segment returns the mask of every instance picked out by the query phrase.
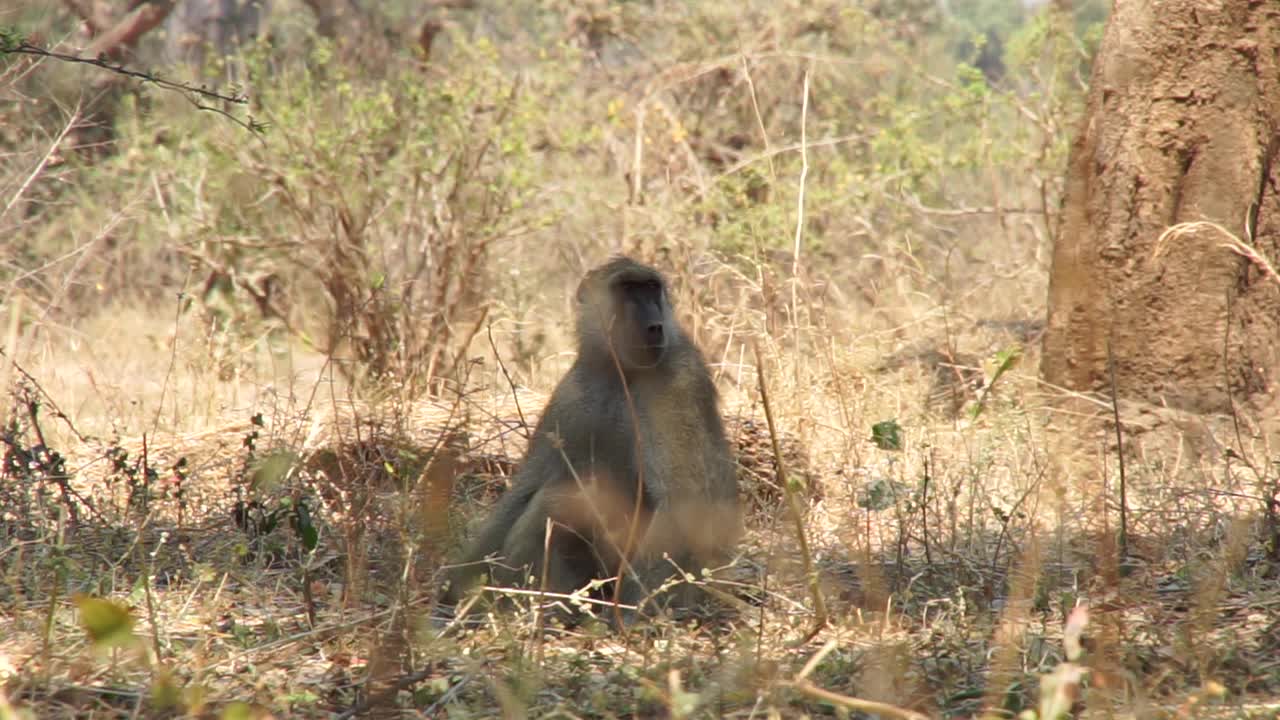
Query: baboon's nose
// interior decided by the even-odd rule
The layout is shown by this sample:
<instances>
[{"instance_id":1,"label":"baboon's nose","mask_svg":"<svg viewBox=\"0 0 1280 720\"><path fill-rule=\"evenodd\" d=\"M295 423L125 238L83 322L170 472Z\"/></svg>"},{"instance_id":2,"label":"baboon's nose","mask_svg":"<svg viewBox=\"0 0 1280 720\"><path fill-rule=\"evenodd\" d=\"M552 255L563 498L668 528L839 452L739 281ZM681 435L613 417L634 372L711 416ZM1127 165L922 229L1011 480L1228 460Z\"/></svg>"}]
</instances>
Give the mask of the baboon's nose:
<instances>
[{"instance_id":1,"label":"baboon's nose","mask_svg":"<svg viewBox=\"0 0 1280 720\"><path fill-rule=\"evenodd\" d=\"M647 329L646 338L649 345L659 345L663 343L663 323L653 323L648 325Z\"/></svg>"}]
</instances>

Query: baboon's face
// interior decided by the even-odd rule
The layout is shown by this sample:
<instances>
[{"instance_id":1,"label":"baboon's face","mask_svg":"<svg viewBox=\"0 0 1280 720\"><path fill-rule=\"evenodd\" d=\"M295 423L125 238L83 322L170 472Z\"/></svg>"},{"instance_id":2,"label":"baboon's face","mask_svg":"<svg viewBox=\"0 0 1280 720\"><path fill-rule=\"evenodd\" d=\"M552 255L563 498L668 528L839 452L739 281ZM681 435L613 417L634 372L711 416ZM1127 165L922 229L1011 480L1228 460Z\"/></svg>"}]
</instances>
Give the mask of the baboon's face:
<instances>
[{"instance_id":1,"label":"baboon's face","mask_svg":"<svg viewBox=\"0 0 1280 720\"><path fill-rule=\"evenodd\" d=\"M673 327L670 320L670 311L663 282L660 276L653 273L634 270L617 274L611 278L609 286L612 309L610 340L624 367L634 369L654 367L660 363L671 343Z\"/></svg>"}]
</instances>

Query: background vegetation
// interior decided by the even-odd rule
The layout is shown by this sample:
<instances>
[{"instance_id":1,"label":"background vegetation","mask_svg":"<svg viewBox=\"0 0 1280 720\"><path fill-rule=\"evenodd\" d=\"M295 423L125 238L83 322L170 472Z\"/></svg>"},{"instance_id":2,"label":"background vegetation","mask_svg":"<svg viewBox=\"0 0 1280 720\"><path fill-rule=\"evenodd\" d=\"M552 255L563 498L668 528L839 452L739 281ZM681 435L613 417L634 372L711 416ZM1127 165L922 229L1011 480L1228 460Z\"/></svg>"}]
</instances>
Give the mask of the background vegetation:
<instances>
[{"instance_id":1,"label":"background vegetation","mask_svg":"<svg viewBox=\"0 0 1280 720\"><path fill-rule=\"evenodd\" d=\"M334 27L322 3L275 2L241 52L175 61L160 30L143 37L128 62L162 77L248 96L244 105L130 82L107 131L90 144L78 126L100 106L102 69L18 51L28 46L75 54L84 45L71 4L0 7L6 53L0 66L0 278L6 402L0 524L0 715L323 716L342 712L441 716L799 716L871 711L901 717L1089 711L1140 715L1242 708L1279 692L1275 527L1259 523L1276 492L1275 472L1184 442L1175 427L1122 449L1111 434L1076 436L1044 402L1059 391L1035 380L1062 173L1107 3L829 2L532 0L506 3L383 3ZM595 625L544 633L535 604L462 633L431 623L437 568L502 486L546 393L571 361L570 297L581 272L618 249L655 263L672 277L683 320L712 360L739 455L751 525L723 618L696 623L659 622L622 636ZM829 618L819 617L781 496L788 479L799 493ZM1114 482L1125 473L1137 565L1115 562ZM775 455L761 404L756 365L762 364L782 443Z\"/></svg>"}]
</instances>

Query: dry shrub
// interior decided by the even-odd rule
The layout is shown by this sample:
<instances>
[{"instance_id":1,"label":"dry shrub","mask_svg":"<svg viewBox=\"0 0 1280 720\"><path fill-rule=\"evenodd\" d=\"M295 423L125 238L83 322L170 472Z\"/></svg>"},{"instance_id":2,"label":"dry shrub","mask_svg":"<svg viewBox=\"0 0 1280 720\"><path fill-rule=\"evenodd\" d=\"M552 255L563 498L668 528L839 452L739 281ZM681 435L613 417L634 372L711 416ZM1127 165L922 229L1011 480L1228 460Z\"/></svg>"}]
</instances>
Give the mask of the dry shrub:
<instances>
[{"instance_id":1,"label":"dry shrub","mask_svg":"<svg viewBox=\"0 0 1280 720\"><path fill-rule=\"evenodd\" d=\"M484 324L493 300L491 262L497 247L543 222L527 210L534 191L532 157L522 125L532 110L520 91L521 79L501 76L480 46L470 70L436 78L412 66L390 68L382 80L350 83L342 66L320 51L308 67L293 69L279 91L264 90L275 128L264 142L209 147L225 173L218 184L229 200L201 230L200 245L185 252L209 272L202 297L206 308L221 303L233 309L227 314L253 328L261 320L323 351L345 377L371 389L376 381L409 397L427 389L439 393L442 378L458 378L468 345ZM266 236L246 236L244 227L253 227Z\"/></svg>"}]
</instances>

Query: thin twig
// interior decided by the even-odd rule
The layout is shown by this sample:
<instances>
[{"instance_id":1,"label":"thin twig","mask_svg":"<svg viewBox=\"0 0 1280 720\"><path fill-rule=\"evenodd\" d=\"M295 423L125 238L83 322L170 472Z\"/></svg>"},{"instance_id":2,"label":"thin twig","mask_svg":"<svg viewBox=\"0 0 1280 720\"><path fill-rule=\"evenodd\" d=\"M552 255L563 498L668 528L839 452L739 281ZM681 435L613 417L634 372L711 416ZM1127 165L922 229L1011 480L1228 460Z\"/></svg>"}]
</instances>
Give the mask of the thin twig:
<instances>
[{"instance_id":1,"label":"thin twig","mask_svg":"<svg viewBox=\"0 0 1280 720\"><path fill-rule=\"evenodd\" d=\"M487 335L495 359L511 391L516 410L521 422L523 434L527 441L530 437L530 428L527 420L523 412L519 401L518 392L512 377L507 369L495 342L492 331L492 321L487 324Z\"/></svg>"},{"instance_id":2,"label":"thin twig","mask_svg":"<svg viewBox=\"0 0 1280 720\"><path fill-rule=\"evenodd\" d=\"M747 84L754 114L765 150L765 156L769 162L770 180L776 182L776 172L774 164L771 142L761 112L755 87L746 54L742 55L742 72Z\"/></svg>"},{"instance_id":3,"label":"thin twig","mask_svg":"<svg viewBox=\"0 0 1280 720\"><path fill-rule=\"evenodd\" d=\"M904 720L929 720L928 716L918 712L885 703L872 701L836 693L818 687L806 680L797 680L787 683L790 687L811 698L843 708L875 715L887 716Z\"/></svg>"},{"instance_id":4,"label":"thin twig","mask_svg":"<svg viewBox=\"0 0 1280 720\"><path fill-rule=\"evenodd\" d=\"M799 150L803 147L812 148L835 146L863 139L867 136L860 133L839 136L826 138L805 143L795 143L773 147L763 152L743 159L731 165L711 179L710 187L714 187L718 182L763 160L769 160L772 168L772 159L776 156ZM705 193L701 192L692 196L696 199L701 199Z\"/></svg>"},{"instance_id":5,"label":"thin twig","mask_svg":"<svg viewBox=\"0 0 1280 720\"><path fill-rule=\"evenodd\" d=\"M0 50L0 52L31 55L98 67L114 73L139 80L146 83L151 83L168 90L192 93L209 99L244 105L249 103L247 95L240 93L230 95L211 90L203 86L198 87L184 82L174 81L143 71L132 70L121 64L112 63L103 59L86 57L47 50L23 41L12 49Z\"/></svg>"},{"instance_id":6,"label":"thin twig","mask_svg":"<svg viewBox=\"0 0 1280 720\"><path fill-rule=\"evenodd\" d=\"M0 221L5 217L44 169L57 151L65 137L79 122L80 118L79 109L72 113L70 118L36 166L9 200L0 214Z\"/></svg>"},{"instance_id":7,"label":"thin twig","mask_svg":"<svg viewBox=\"0 0 1280 720\"><path fill-rule=\"evenodd\" d=\"M1111 401L1117 446L1117 453L1119 476L1119 554L1122 565L1128 558L1127 487L1125 461L1123 447L1123 435L1119 413L1114 350L1109 339L1107 346Z\"/></svg>"},{"instance_id":8,"label":"thin twig","mask_svg":"<svg viewBox=\"0 0 1280 720\"><path fill-rule=\"evenodd\" d=\"M540 602L536 603L534 607L535 623L534 641L536 645L536 656L539 667L545 667L545 644L544 640L545 620L546 613L543 608L547 589L550 560L551 546L555 522L551 517L547 515L544 525L543 556L539 581Z\"/></svg>"},{"instance_id":9,"label":"thin twig","mask_svg":"<svg viewBox=\"0 0 1280 720\"><path fill-rule=\"evenodd\" d=\"M972 207L939 208L924 205L917 198L912 197L910 202L902 203L923 214L947 217L962 217L980 215L1041 215L1046 214L1042 208L1006 207L986 206Z\"/></svg>"},{"instance_id":10,"label":"thin twig","mask_svg":"<svg viewBox=\"0 0 1280 720\"><path fill-rule=\"evenodd\" d=\"M809 659L794 679L798 681L806 680L808 676L812 673L826 656L830 654L838 645L836 639L832 638L825 643L822 648Z\"/></svg>"},{"instance_id":11,"label":"thin twig","mask_svg":"<svg viewBox=\"0 0 1280 720\"><path fill-rule=\"evenodd\" d=\"M184 307L185 291L190 276L190 272L184 281L183 286L177 293L177 301L175 309L174 330L169 361L161 387L152 427L153 433L158 430L166 393L176 365L176 358L180 335L179 329Z\"/></svg>"},{"instance_id":12,"label":"thin twig","mask_svg":"<svg viewBox=\"0 0 1280 720\"><path fill-rule=\"evenodd\" d=\"M1280 272L1255 248L1218 223L1207 221L1192 221L1177 224L1165 229L1157 239L1152 252L1152 260L1157 259L1165 253L1169 242L1202 229L1212 229L1225 236L1227 241L1218 245L1252 262L1267 276L1280 285ZM1245 229L1248 230L1248 222Z\"/></svg>"},{"instance_id":13,"label":"thin twig","mask_svg":"<svg viewBox=\"0 0 1280 720\"><path fill-rule=\"evenodd\" d=\"M244 121L221 108L201 102L200 98L247 106L249 99L244 93L226 94L204 87L167 79L145 71L132 70L123 65L110 62L102 58L93 58L52 51L22 41L12 48L0 48L0 54L23 54L94 66L122 76L153 84L163 89L180 93L197 109L213 112L223 116L257 136L261 135L268 127L267 123L255 120L251 115Z\"/></svg>"},{"instance_id":14,"label":"thin twig","mask_svg":"<svg viewBox=\"0 0 1280 720\"><path fill-rule=\"evenodd\" d=\"M809 102L810 72L806 69L803 79L803 92L800 124L801 134L800 152L801 162L799 181L791 274L791 316L793 349L796 357L800 357L800 340L798 306L798 288L800 281L800 262L805 213L805 196L809 167L807 145L807 118ZM800 365L796 363L797 381Z\"/></svg>"},{"instance_id":15,"label":"thin twig","mask_svg":"<svg viewBox=\"0 0 1280 720\"><path fill-rule=\"evenodd\" d=\"M0 358L9 358L9 366L18 373L39 392L44 399L44 403L52 409L56 417L63 421L80 442L84 443L88 441L88 437L81 433L75 426L71 419L58 405L51 394L43 388L36 378L23 368L12 356L7 354L5 348L0 347Z\"/></svg>"},{"instance_id":16,"label":"thin twig","mask_svg":"<svg viewBox=\"0 0 1280 720\"><path fill-rule=\"evenodd\" d=\"M567 601L574 603L612 608L614 604L612 600L602 600L576 593L562 593L550 590L532 589L491 585L484 585L479 588L484 591L502 595L517 596L536 598L544 598ZM637 606L625 603L621 603L617 606L625 610L636 610Z\"/></svg>"},{"instance_id":17,"label":"thin twig","mask_svg":"<svg viewBox=\"0 0 1280 720\"><path fill-rule=\"evenodd\" d=\"M807 146L807 117L809 102L809 92L810 76L807 69L803 79L803 93L800 124L801 134L800 152L801 156L801 164L797 202L797 212L794 239L792 272L794 279L798 277L801 247L805 214L805 194L807 177L809 169ZM792 300L793 304L793 322L795 317L795 285L793 284Z\"/></svg>"},{"instance_id":18,"label":"thin twig","mask_svg":"<svg viewBox=\"0 0 1280 720\"><path fill-rule=\"evenodd\" d=\"M755 349L758 382L776 464L778 482L782 487L795 527L796 537L814 605L814 624L812 630L798 644L805 642L827 625L828 617L826 605L808 541L799 501L789 483L770 404L764 372L763 360L757 343Z\"/></svg>"},{"instance_id":19,"label":"thin twig","mask_svg":"<svg viewBox=\"0 0 1280 720\"><path fill-rule=\"evenodd\" d=\"M436 701L423 712L423 717L432 717L435 711L442 707L453 699L471 680L475 674L468 674L452 686Z\"/></svg>"}]
</instances>

